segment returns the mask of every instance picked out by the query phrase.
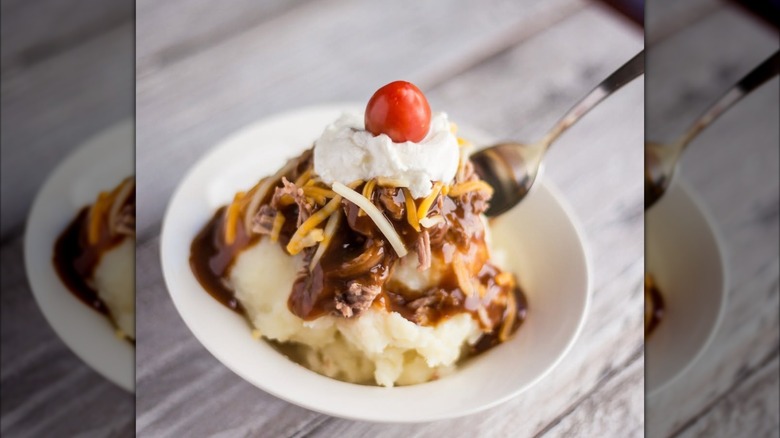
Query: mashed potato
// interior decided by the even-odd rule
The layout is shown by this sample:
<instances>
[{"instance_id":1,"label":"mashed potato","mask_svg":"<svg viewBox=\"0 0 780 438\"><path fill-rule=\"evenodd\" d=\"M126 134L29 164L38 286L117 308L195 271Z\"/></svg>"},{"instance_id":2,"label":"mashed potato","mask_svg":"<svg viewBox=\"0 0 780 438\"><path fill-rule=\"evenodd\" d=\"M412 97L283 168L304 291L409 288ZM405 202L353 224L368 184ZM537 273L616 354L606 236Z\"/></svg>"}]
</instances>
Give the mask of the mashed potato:
<instances>
[{"instance_id":1,"label":"mashed potato","mask_svg":"<svg viewBox=\"0 0 780 438\"><path fill-rule=\"evenodd\" d=\"M403 318L400 314L372 308L351 319L329 316L324 316L312 321L304 321L290 312L286 304L296 275L302 265L301 258L288 256L278 244L263 238L258 244L244 251L235 261L230 276L236 294L252 323L265 338L283 343L292 342L300 346L300 360L307 367L323 375L353 383L374 383L384 386L405 385L425 382L450 372L461 355L463 346L475 343L482 333L476 321L468 314L461 314L443 321L434 327L420 326ZM402 264L397 272L409 286L418 286L426 282L426 278ZM410 258L416 264L416 255L412 254Z\"/></svg>"},{"instance_id":2,"label":"mashed potato","mask_svg":"<svg viewBox=\"0 0 780 438\"><path fill-rule=\"evenodd\" d=\"M122 333L135 340L135 316L134 312L135 296L135 239L126 238L119 245L104 253L95 268L93 279L99 297L107 306L113 319Z\"/></svg>"}]
</instances>

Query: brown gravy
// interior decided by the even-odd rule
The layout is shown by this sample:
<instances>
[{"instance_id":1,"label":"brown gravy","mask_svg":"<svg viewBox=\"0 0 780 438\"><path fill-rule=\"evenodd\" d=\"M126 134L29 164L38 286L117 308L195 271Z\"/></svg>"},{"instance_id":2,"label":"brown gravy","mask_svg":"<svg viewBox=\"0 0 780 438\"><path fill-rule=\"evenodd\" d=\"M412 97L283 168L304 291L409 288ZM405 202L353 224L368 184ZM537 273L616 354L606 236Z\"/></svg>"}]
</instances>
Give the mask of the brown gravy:
<instances>
[{"instance_id":1,"label":"brown gravy","mask_svg":"<svg viewBox=\"0 0 780 438\"><path fill-rule=\"evenodd\" d=\"M312 320L324 315L334 313L334 296L347 288L350 281L381 287L382 291L374 300L372 306L397 312L409 320L422 325L434 325L447 318L463 312L471 312L465 308L465 295L459 288L452 267L447 268L442 280L435 291L411 291L389 280L397 255L381 236L370 218L358 215L358 207L347 201L342 201L345 217L320 261L308 275L299 276L294 284L288 300L288 307L292 313L306 320ZM495 281L500 270L489 262L487 248L482 233L465 239L463 229L481 226L479 214L471 211L468 205L443 195L441 202L432 206L431 210L444 215L453 226L444 232L431 235L432 258L451 266L453 250L470 254L466 263L479 267L478 283L495 296L513 294L517 305L515 320L511 332L515 331L525 319L528 308L526 297L520 287L499 286ZM192 242L190 250L190 266L199 282L210 295L227 307L243 315L243 310L227 280L232 265L240 252L256 243L260 237L256 234L249 238L240 219L234 243L227 246L223 237L226 206L216 212ZM508 317L504 300L493 300L485 309L493 330L485 334L472 349L474 354L487 350L499 343L498 332L502 321ZM296 230L294 225L298 215L297 207L293 205L278 212L286 217L279 240L284 248ZM419 234L409 225L405 217L387 217L401 236L408 248L413 248ZM423 317L414 301L422 296L434 297L426 305ZM304 170L302 165L286 177L292 182ZM358 266L354 262L358 256L367 255ZM394 198L404 197L399 189ZM372 201L377 202L375 190Z\"/></svg>"},{"instance_id":2,"label":"brown gravy","mask_svg":"<svg viewBox=\"0 0 780 438\"><path fill-rule=\"evenodd\" d=\"M218 301L232 310L243 313L241 305L234 295L233 291L226 283L230 268L235 259L242 250L254 243L257 239L250 239L244 229L243 225L239 225L235 241L232 245L226 245L221 235L226 208L222 207L214 215L208 223L199 233L191 244L190 257L190 267L201 285Z\"/></svg>"},{"instance_id":3,"label":"brown gravy","mask_svg":"<svg viewBox=\"0 0 780 438\"><path fill-rule=\"evenodd\" d=\"M651 306L650 318L646 325L645 332L646 337L650 335L657 327L664 316L665 308L664 300L657 286L652 282L647 288L646 293L647 299L644 306Z\"/></svg>"},{"instance_id":4,"label":"brown gravy","mask_svg":"<svg viewBox=\"0 0 780 438\"><path fill-rule=\"evenodd\" d=\"M125 236L121 235L112 236L105 224L101 226L97 243L93 245L87 244L86 230L90 207L84 207L57 239L54 249L53 260L56 272L63 283L79 300L100 313L108 316L109 312L107 307L91 284L90 280L99 261L103 254L118 245L124 240Z\"/></svg>"},{"instance_id":5,"label":"brown gravy","mask_svg":"<svg viewBox=\"0 0 780 438\"><path fill-rule=\"evenodd\" d=\"M92 206L83 207L58 237L54 245L52 261L56 272L61 281L72 294L86 305L105 316L115 325L108 306L100 298L92 282L96 267L104 254L119 245L130 235L134 234L135 202L135 191L133 185L130 191L125 193L117 216L113 216L110 209L101 208L94 236L89 236L90 223ZM101 193L97 202L106 202L105 196L111 199L130 183L134 184L131 178L127 178L111 192ZM112 225L107 222L113 217L120 222ZM135 340L125 335L124 338L134 346Z\"/></svg>"}]
</instances>

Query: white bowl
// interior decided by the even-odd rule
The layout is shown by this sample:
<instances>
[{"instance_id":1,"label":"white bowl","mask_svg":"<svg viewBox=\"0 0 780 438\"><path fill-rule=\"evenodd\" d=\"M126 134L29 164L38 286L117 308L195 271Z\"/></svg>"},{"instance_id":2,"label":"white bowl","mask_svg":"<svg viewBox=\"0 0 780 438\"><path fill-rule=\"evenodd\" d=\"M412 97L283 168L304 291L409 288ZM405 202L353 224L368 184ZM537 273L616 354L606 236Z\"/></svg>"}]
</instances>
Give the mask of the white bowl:
<instances>
[{"instance_id":1,"label":"white bowl","mask_svg":"<svg viewBox=\"0 0 780 438\"><path fill-rule=\"evenodd\" d=\"M106 317L90 308L73 295L60 280L55 270L52 259L55 242L59 235L75 217L81 208L94 202L100 192L114 188L126 177L134 174L134 125L132 120L125 120L95 136L74 152L53 172L37 195L27 221L24 244L24 257L28 279L34 296L43 314L53 329L68 347L88 365L109 380L128 391L134 391L135 377L135 350L129 343L117 337L113 327Z\"/></svg>"},{"instance_id":2,"label":"white bowl","mask_svg":"<svg viewBox=\"0 0 780 438\"><path fill-rule=\"evenodd\" d=\"M284 400L323 413L351 419L387 422L420 422L460 416L491 407L522 392L550 371L572 345L584 321L589 295L589 276L581 236L559 197L549 185L541 185L520 206L496 222L493 241L504 243L512 271L516 272L528 296L530 310L528 319L510 341L468 362L454 374L433 382L405 387L384 388L351 384L324 377L292 362L265 343L253 339L245 320L213 299L200 285L191 272L188 260L192 239L218 208L231 200L235 192L251 186L261 177L275 172L288 159L308 148L326 126L352 105L309 108L277 116L255 124L224 141L192 168L174 194L164 220L161 241L161 261L168 290L180 315L198 340L223 364L252 384Z\"/></svg>"},{"instance_id":3,"label":"white bowl","mask_svg":"<svg viewBox=\"0 0 780 438\"><path fill-rule=\"evenodd\" d=\"M653 398L686 373L701 355L714 336L726 306L727 281L723 250L712 221L689 187L677 177L666 193L646 214L646 269L654 278L664 301L665 312L659 324L646 341L646 360L645 367L646 391L648 398Z\"/></svg>"}]
</instances>

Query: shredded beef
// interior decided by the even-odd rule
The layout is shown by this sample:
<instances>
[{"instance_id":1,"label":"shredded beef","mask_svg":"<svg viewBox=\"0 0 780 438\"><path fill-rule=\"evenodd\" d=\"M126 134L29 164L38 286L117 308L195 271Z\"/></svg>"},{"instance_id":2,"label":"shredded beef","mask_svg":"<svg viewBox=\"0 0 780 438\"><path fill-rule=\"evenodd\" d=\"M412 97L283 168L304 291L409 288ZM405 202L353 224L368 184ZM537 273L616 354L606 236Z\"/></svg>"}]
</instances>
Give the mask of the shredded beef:
<instances>
[{"instance_id":1,"label":"shredded beef","mask_svg":"<svg viewBox=\"0 0 780 438\"><path fill-rule=\"evenodd\" d=\"M469 193L470 198L469 201L472 206L473 210L475 214L481 214L488 210L489 205L490 195L481 190L479 191L474 191Z\"/></svg>"},{"instance_id":2,"label":"shredded beef","mask_svg":"<svg viewBox=\"0 0 780 438\"><path fill-rule=\"evenodd\" d=\"M405 207L404 203L396 201L395 197L398 195L400 189L392 187L382 187L378 189L379 194L378 198L386 213L394 220L400 220L404 218L405 214Z\"/></svg>"},{"instance_id":3,"label":"shredded beef","mask_svg":"<svg viewBox=\"0 0 780 438\"><path fill-rule=\"evenodd\" d=\"M278 211L274 208L267 204L260 207L253 219L252 224L252 231L258 234L265 235L270 234L272 230L274 221Z\"/></svg>"},{"instance_id":4,"label":"shredded beef","mask_svg":"<svg viewBox=\"0 0 780 438\"><path fill-rule=\"evenodd\" d=\"M381 291L381 285L371 285L365 286L356 281L352 281L348 283L348 290L337 293L335 297L335 307L337 314L346 318L357 316L362 312L370 307L373 301Z\"/></svg>"},{"instance_id":5,"label":"shredded beef","mask_svg":"<svg viewBox=\"0 0 780 438\"><path fill-rule=\"evenodd\" d=\"M417 252L419 265L418 266L418 271L423 271L428 270L431 266L431 249L430 238L428 230L424 230L418 235L417 248Z\"/></svg>"},{"instance_id":6,"label":"shredded beef","mask_svg":"<svg viewBox=\"0 0 780 438\"><path fill-rule=\"evenodd\" d=\"M342 199L342 205L349 228L355 232L366 237L370 237L375 236L378 232L374 223L370 220L360 220L365 218L365 216L361 217L359 215L360 208L357 205L346 199Z\"/></svg>"},{"instance_id":7,"label":"shredded beef","mask_svg":"<svg viewBox=\"0 0 780 438\"><path fill-rule=\"evenodd\" d=\"M371 239L366 242L362 253L356 257L343 263L336 269L330 272L331 274L342 278L351 277L366 273L381 263L384 263L386 255L383 241L375 239Z\"/></svg>"},{"instance_id":8,"label":"shredded beef","mask_svg":"<svg viewBox=\"0 0 780 438\"><path fill-rule=\"evenodd\" d=\"M283 196L288 195L292 197L298 208L297 226L299 227L304 221L310 217L315 206L305 198L302 188L298 188L295 184L290 182L286 177L282 178L283 187L277 187L271 202L271 206L278 210L282 208L281 202L280 202Z\"/></svg>"},{"instance_id":9,"label":"shredded beef","mask_svg":"<svg viewBox=\"0 0 780 438\"><path fill-rule=\"evenodd\" d=\"M460 301L457 297L443 289L438 289L428 291L425 296L416 299L406 304L408 308L414 310L412 321L418 324L427 325L432 321L437 319L435 314L448 307L457 307L461 305Z\"/></svg>"}]
</instances>

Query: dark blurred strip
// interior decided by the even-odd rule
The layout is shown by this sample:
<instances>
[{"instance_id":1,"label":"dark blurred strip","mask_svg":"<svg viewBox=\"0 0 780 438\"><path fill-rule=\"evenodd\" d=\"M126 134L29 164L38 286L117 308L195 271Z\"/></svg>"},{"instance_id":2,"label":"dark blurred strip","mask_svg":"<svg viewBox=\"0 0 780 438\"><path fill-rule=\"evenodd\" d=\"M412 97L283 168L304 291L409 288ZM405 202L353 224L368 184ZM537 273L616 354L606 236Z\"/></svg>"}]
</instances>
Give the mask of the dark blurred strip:
<instances>
[{"instance_id":1,"label":"dark blurred strip","mask_svg":"<svg viewBox=\"0 0 780 438\"><path fill-rule=\"evenodd\" d=\"M631 20L634 23L641 27L644 27L644 10L645 4L644 0L596 0L599 2L604 4L615 11Z\"/></svg>"},{"instance_id":2,"label":"dark blurred strip","mask_svg":"<svg viewBox=\"0 0 780 438\"><path fill-rule=\"evenodd\" d=\"M776 31L780 32L780 0L763 1L759 0L732 0L732 2L743 8L772 28Z\"/></svg>"}]
</instances>

